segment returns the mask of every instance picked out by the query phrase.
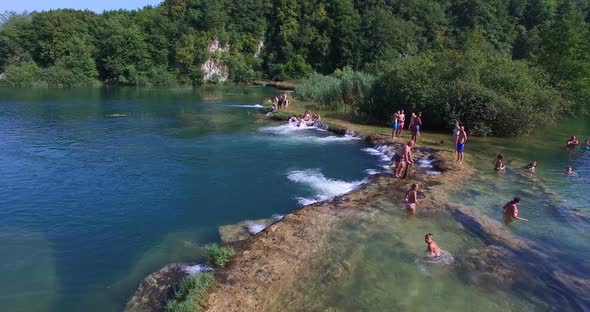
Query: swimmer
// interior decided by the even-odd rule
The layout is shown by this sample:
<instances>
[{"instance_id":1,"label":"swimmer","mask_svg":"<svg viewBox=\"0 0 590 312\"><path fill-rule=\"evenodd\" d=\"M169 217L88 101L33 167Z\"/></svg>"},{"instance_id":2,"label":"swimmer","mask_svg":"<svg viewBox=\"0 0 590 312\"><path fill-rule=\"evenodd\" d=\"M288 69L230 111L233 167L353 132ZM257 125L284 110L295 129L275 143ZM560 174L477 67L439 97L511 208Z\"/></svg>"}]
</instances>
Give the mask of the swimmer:
<instances>
[{"instance_id":1,"label":"swimmer","mask_svg":"<svg viewBox=\"0 0 590 312\"><path fill-rule=\"evenodd\" d=\"M574 135L567 141L566 146L566 147L570 149L574 149L579 143L576 136Z\"/></svg>"},{"instance_id":2,"label":"swimmer","mask_svg":"<svg viewBox=\"0 0 590 312\"><path fill-rule=\"evenodd\" d=\"M420 128L422 125L422 113L420 112L414 117L413 130L411 139L415 142L417 142L417 138L420 137Z\"/></svg>"},{"instance_id":3,"label":"swimmer","mask_svg":"<svg viewBox=\"0 0 590 312\"><path fill-rule=\"evenodd\" d=\"M405 198L405 206L408 212L415 214L417 206L419 202L417 196L418 187L417 184L413 184L410 190L407 194Z\"/></svg>"},{"instance_id":4,"label":"swimmer","mask_svg":"<svg viewBox=\"0 0 590 312\"><path fill-rule=\"evenodd\" d=\"M398 120L399 120L400 111L397 111L393 116L392 131L391 138L393 139L395 136L399 126Z\"/></svg>"},{"instance_id":5,"label":"swimmer","mask_svg":"<svg viewBox=\"0 0 590 312\"><path fill-rule=\"evenodd\" d=\"M572 166L569 166L565 167L564 175L565 174L571 176L577 176L577 175L573 170Z\"/></svg>"},{"instance_id":6,"label":"swimmer","mask_svg":"<svg viewBox=\"0 0 590 312\"><path fill-rule=\"evenodd\" d=\"M402 172L404 167L404 163L407 163L409 165L413 164L411 149L414 144L413 140L407 143L400 147L393 156L392 160L394 165L394 174L396 178L402 178L403 174Z\"/></svg>"},{"instance_id":7,"label":"swimmer","mask_svg":"<svg viewBox=\"0 0 590 312\"><path fill-rule=\"evenodd\" d=\"M427 256L432 257L440 257L441 253L440 249L436 243L433 239L433 234L429 233L425 235L425 243L427 244L427 248L426 252Z\"/></svg>"},{"instance_id":8,"label":"swimmer","mask_svg":"<svg viewBox=\"0 0 590 312\"><path fill-rule=\"evenodd\" d=\"M503 155L499 154L496 159L495 159L493 163L494 163L494 169L497 171L502 171L506 169L506 166L503 161Z\"/></svg>"},{"instance_id":9,"label":"swimmer","mask_svg":"<svg viewBox=\"0 0 590 312\"><path fill-rule=\"evenodd\" d=\"M532 171L530 172L535 172L536 170L537 165L537 161L535 159L534 161L528 164L521 169Z\"/></svg>"},{"instance_id":10,"label":"swimmer","mask_svg":"<svg viewBox=\"0 0 590 312\"><path fill-rule=\"evenodd\" d=\"M404 126L405 120L405 114L404 110L401 110L400 114L398 116L398 129L396 135L397 137L401 137L401 134Z\"/></svg>"},{"instance_id":11,"label":"swimmer","mask_svg":"<svg viewBox=\"0 0 590 312\"><path fill-rule=\"evenodd\" d=\"M513 200L507 203L503 206L503 214L506 222L510 222L514 220L528 221L527 219L519 217L518 215L519 213L517 205L518 205L520 201L520 197L514 197Z\"/></svg>"},{"instance_id":12,"label":"swimmer","mask_svg":"<svg viewBox=\"0 0 590 312\"><path fill-rule=\"evenodd\" d=\"M464 147L467 140L467 135L465 129L463 125L459 123L457 123L457 124L459 128L459 132L456 141L456 145L457 161L461 164L462 164L464 155Z\"/></svg>"},{"instance_id":13,"label":"swimmer","mask_svg":"<svg viewBox=\"0 0 590 312\"><path fill-rule=\"evenodd\" d=\"M586 139L582 145L581 148L582 151L590 151L590 139Z\"/></svg>"}]
</instances>

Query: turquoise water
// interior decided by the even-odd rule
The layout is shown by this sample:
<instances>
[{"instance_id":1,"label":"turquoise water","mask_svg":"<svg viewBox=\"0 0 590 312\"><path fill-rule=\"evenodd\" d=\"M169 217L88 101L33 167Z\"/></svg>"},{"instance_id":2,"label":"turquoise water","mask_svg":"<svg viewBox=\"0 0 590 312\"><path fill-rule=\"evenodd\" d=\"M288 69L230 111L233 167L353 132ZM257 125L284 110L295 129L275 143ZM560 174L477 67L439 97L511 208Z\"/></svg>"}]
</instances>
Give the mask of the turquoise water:
<instances>
[{"instance_id":1,"label":"turquoise water","mask_svg":"<svg viewBox=\"0 0 590 312\"><path fill-rule=\"evenodd\" d=\"M350 137L339 137L316 129L299 130L260 121L257 103L276 92L270 89L226 87L168 91L119 89L67 90L0 90L0 279L0 311L120 311L143 277L170 262L199 259L201 245L219 239L218 226L250 219L267 218L274 214L285 214L306 203L324 199L354 189L367 174L366 169L380 170L380 165L374 157L362 151L366 143Z\"/></svg>"}]
</instances>

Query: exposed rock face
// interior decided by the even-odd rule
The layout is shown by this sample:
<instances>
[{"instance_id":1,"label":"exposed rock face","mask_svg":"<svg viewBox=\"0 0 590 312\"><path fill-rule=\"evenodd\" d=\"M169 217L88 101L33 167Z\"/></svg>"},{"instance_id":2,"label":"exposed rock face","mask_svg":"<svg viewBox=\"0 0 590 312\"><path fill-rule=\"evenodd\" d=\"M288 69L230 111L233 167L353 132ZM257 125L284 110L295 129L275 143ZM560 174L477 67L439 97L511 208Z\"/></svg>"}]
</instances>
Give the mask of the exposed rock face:
<instances>
[{"instance_id":1,"label":"exposed rock face","mask_svg":"<svg viewBox=\"0 0 590 312\"><path fill-rule=\"evenodd\" d=\"M155 312L164 311L167 302L174 294L175 288L188 273L185 269L186 264L175 263L165 266L160 270L147 276L141 283L139 288L134 295L129 301L126 306L125 311L132 312Z\"/></svg>"},{"instance_id":2,"label":"exposed rock face","mask_svg":"<svg viewBox=\"0 0 590 312\"><path fill-rule=\"evenodd\" d=\"M227 65L223 64L217 60L220 53L228 53L231 47L227 44L221 48L219 40L216 38L208 45L208 50L210 57L202 64L201 68L204 74L203 79L205 81L226 81L229 77L229 70Z\"/></svg>"}]
</instances>

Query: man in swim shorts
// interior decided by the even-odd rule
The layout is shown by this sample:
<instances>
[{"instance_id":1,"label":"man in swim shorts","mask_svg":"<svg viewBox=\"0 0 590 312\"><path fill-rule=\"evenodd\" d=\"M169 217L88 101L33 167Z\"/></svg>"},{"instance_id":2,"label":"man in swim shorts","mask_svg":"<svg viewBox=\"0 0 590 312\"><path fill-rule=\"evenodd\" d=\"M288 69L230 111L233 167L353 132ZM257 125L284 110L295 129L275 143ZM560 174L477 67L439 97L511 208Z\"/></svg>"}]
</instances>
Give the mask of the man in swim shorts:
<instances>
[{"instance_id":1,"label":"man in swim shorts","mask_svg":"<svg viewBox=\"0 0 590 312\"><path fill-rule=\"evenodd\" d=\"M391 136L392 140L395 136L399 126L398 122L400 113L400 111L397 111L393 116L392 132Z\"/></svg>"},{"instance_id":2,"label":"man in swim shorts","mask_svg":"<svg viewBox=\"0 0 590 312\"><path fill-rule=\"evenodd\" d=\"M420 128L422 124L422 114L420 111L414 118L412 135L411 139L415 142L417 142L417 139L420 135Z\"/></svg>"},{"instance_id":3,"label":"man in swim shorts","mask_svg":"<svg viewBox=\"0 0 590 312\"><path fill-rule=\"evenodd\" d=\"M436 243L433 239L433 234L429 233L425 235L425 243L427 244L427 248L426 252L428 256L433 257L440 257L441 253L440 249Z\"/></svg>"},{"instance_id":4,"label":"man in swim shorts","mask_svg":"<svg viewBox=\"0 0 590 312\"><path fill-rule=\"evenodd\" d=\"M400 147L393 156L392 160L394 164L394 173L395 177L400 178L403 176L404 163L407 163L408 165L413 164L411 149L414 144L413 140L407 143Z\"/></svg>"},{"instance_id":5,"label":"man in swim shorts","mask_svg":"<svg viewBox=\"0 0 590 312\"><path fill-rule=\"evenodd\" d=\"M511 222L514 220L528 221L527 219L519 217L518 215L519 213L517 205L518 205L520 201L520 197L514 197L513 200L507 203L503 206L503 212L504 218L506 222Z\"/></svg>"},{"instance_id":6,"label":"man in swim shorts","mask_svg":"<svg viewBox=\"0 0 590 312\"><path fill-rule=\"evenodd\" d=\"M405 206L408 212L415 214L418 202L417 196L417 192L418 188L416 184L412 184L410 191L407 194L405 198Z\"/></svg>"},{"instance_id":7,"label":"man in swim shorts","mask_svg":"<svg viewBox=\"0 0 590 312\"><path fill-rule=\"evenodd\" d=\"M459 133L457 139L456 149L457 155L457 160L460 164L463 162L464 150L464 146L467 140L467 135L463 125L459 123Z\"/></svg>"}]
</instances>

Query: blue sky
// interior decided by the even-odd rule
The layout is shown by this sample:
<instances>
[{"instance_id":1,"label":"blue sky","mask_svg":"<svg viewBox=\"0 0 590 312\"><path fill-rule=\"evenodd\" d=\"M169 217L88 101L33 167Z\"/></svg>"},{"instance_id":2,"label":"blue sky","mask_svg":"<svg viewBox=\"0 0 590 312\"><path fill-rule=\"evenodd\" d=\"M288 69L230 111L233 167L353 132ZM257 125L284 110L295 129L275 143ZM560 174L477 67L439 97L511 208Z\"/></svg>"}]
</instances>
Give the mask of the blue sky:
<instances>
[{"instance_id":1,"label":"blue sky","mask_svg":"<svg viewBox=\"0 0 590 312\"><path fill-rule=\"evenodd\" d=\"M86 0L8 0L2 0L0 6L0 12L7 11L14 11L18 12L27 11L40 11L44 10L68 8L79 9L89 9L98 13L100 13L105 10L128 9L134 9L141 8L147 5L157 5L164 0L96 0L92 1Z\"/></svg>"}]
</instances>

